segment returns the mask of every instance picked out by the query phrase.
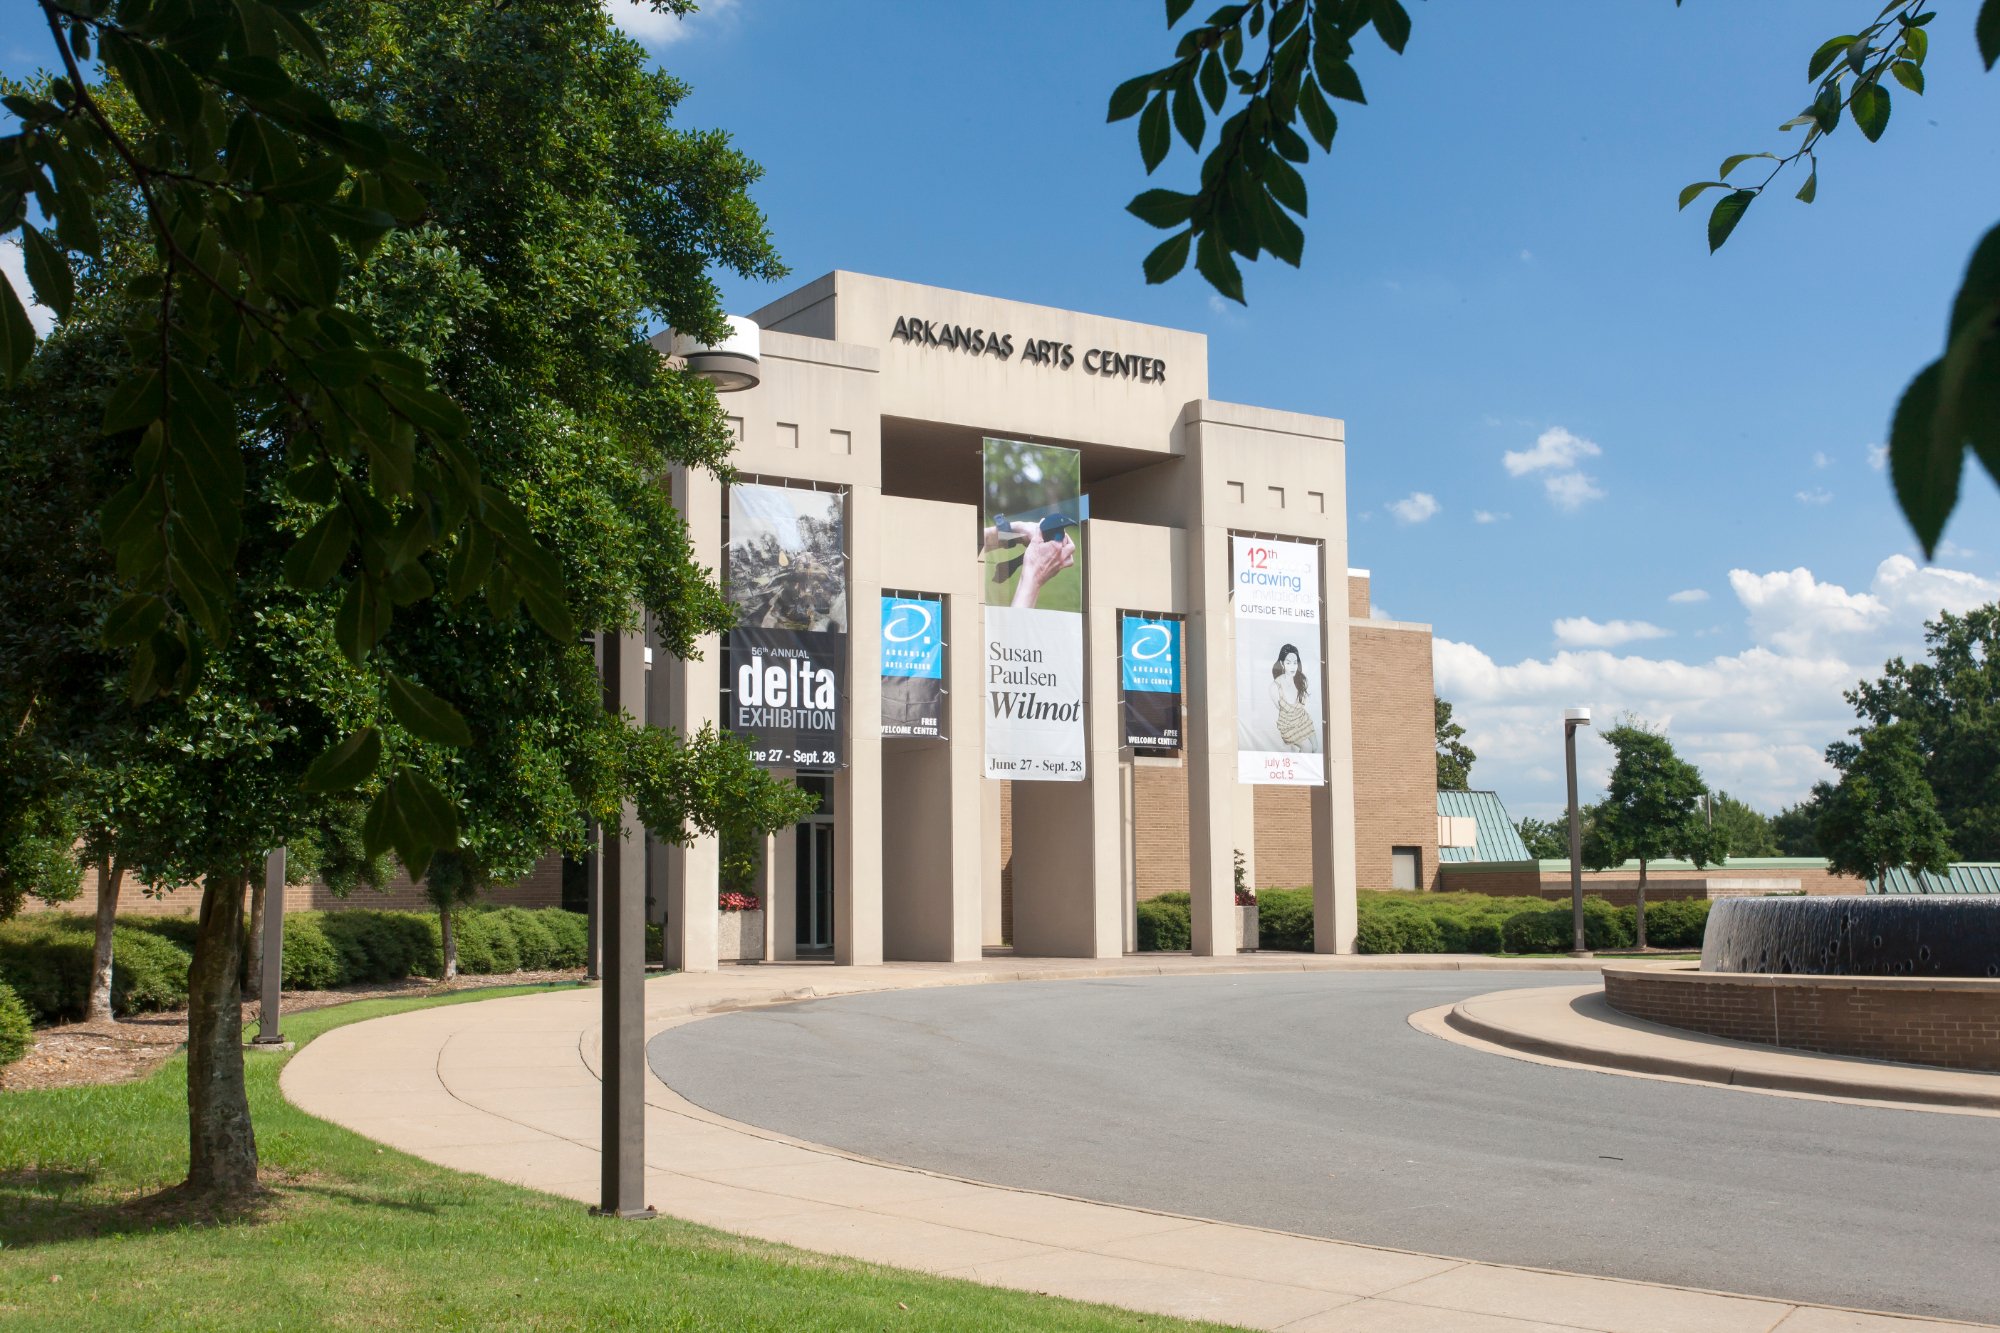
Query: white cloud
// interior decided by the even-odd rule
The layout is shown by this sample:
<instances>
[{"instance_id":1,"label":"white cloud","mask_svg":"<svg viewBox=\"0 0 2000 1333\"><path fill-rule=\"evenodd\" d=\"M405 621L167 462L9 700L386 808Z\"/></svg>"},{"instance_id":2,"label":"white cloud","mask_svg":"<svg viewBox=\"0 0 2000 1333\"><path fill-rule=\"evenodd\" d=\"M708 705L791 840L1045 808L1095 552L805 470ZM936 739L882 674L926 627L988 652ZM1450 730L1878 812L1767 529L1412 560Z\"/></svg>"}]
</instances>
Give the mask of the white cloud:
<instances>
[{"instance_id":1,"label":"white cloud","mask_svg":"<svg viewBox=\"0 0 2000 1333\"><path fill-rule=\"evenodd\" d=\"M1602 728L1628 712L1668 729L1681 753L1712 783L1769 812L1804 797L1812 782L1827 775L1821 752L1856 723L1841 691L1878 674L1888 657L1922 655L1922 624L1946 609L1958 613L2000 598L2000 580L1896 556L1880 562L1866 590L1851 591L1800 569L1762 573L1731 570L1730 585L1746 614L1752 646L1735 654L1690 661L1618 653L1601 648L1565 647L1547 658L1501 664L1474 646L1439 638L1433 646L1438 693L1451 700L1477 754L1480 783L1500 790L1514 816L1549 816L1561 808L1561 710L1580 705L1593 707ZM1611 763L1608 746L1580 744L1581 779L1591 800L1601 791Z\"/></svg>"},{"instance_id":2,"label":"white cloud","mask_svg":"<svg viewBox=\"0 0 2000 1333\"><path fill-rule=\"evenodd\" d=\"M1502 512L1498 513L1482 509L1474 511L1473 517L1475 523L1484 525L1505 521L1511 518L1511 514Z\"/></svg>"},{"instance_id":3,"label":"white cloud","mask_svg":"<svg viewBox=\"0 0 2000 1333\"><path fill-rule=\"evenodd\" d=\"M1543 470L1572 470L1580 459L1602 455L1602 448L1593 441L1576 436L1565 428L1555 427L1543 432L1531 449L1520 451L1505 451L1502 461L1509 475L1519 477Z\"/></svg>"},{"instance_id":4,"label":"white cloud","mask_svg":"<svg viewBox=\"0 0 2000 1333\"><path fill-rule=\"evenodd\" d=\"M1832 466L1834 460L1824 451L1816 450L1812 457L1812 462L1815 469L1824 469Z\"/></svg>"},{"instance_id":5,"label":"white cloud","mask_svg":"<svg viewBox=\"0 0 2000 1333\"><path fill-rule=\"evenodd\" d=\"M1587 617L1559 618L1552 623L1556 642L1566 647L1609 648L1632 642L1668 637L1670 632L1647 622L1616 619L1601 623Z\"/></svg>"},{"instance_id":6,"label":"white cloud","mask_svg":"<svg viewBox=\"0 0 2000 1333\"><path fill-rule=\"evenodd\" d=\"M1519 253L1519 258L1522 263L1532 263L1535 257L1531 250L1523 248Z\"/></svg>"},{"instance_id":7,"label":"white cloud","mask_svg":"<svg viewBox=\"0 0 2000 1333\"><path fill-rule=\"evenodd\" d=\"M1590 477L1580 472L1569 472L1548 476L1544 481L1545 489L1552 503L1566 511L1574 511L1588 502L1605 498L1606 492Z\"/></svg>"},{"instance_id":8,"label":"white cloud","mask_svg":"<svg viewBox=\"0 0 2000 1333\"><path fill-rule=\"evenodd\" d=\"M1706 602L1710 595L1707 590L1699 588L1692 588L1679 591L1669 595L1667 599L1670 603L1685 604Z\"/></svg>"},{"instance_id":9,"label":"white cloud","mask_svg":"<svg viewBox=\"0 0 2000 1333\"><path fill-rule=\"evenodd\" d=\"M23 253L20 241L14 237L0 242L0 270L25 306L31 324L38 335L45 335L52 329L56 317L53 311L34 302L31 286L26 275Z\"/></svg>"},{"instance_id":10,"label":"white cloud","mask_svg":"<svg viewBox=\"0 0 2000 1333\"><path fill-rule=\"evenodd\" d=\"M1888 445L1879 443L1868 445L1867 450L1867 456L1870 467L1881 472L1886 467L1888 454Z\"/></svg>"},{"instance_id":11,"label":"white cloud","mask_svg":"<svg viewBox=\"0 0 2000 1333\"><path fill-rule=\"evenodd\" d=\"M656 9L640 0L603 0L604 5L616 25L636 41L648 46L670 45L694 35L701 29L713 27L718 19L732 23L736 16L732 10L736 0L703 0L695 14L682 18Z\"/></svg>"},{"instance_id":12,"label":"white cloud","mask_svg":"<svg viewBox=\"0 0 2000 1333\"><path fill-rule=\"evenodd\" d=\"M1441 512L1442 507L1432 494L1417 491L1402 499L1390 502L1385 507L1398 521L1407 524L1423 523Z\"/></svg>"},{"instance_id":13,"label":"white cloud","mask_svg":"<svg viewBox=\"0 0 2000 1333\"><path fill-rule=\"evenodd\" d=\"M1941 541L1938 547L1937 554L1940 559L1963 560L1974 558L1978 555L1978 551L1961 546L1948 538Z\"/></svg>"},{"instance_id":14,"label":"white cloud","mask_svg":"<svg viewBox=\"0 0 2000 1333\"><path fill-rule=\"evenodd\" d=\"M1562 510L1573 511L1590 501L1604 498L1606 492L1578 467L1580 460L1602 455L1601 446L1560 426L1543 431L1532 447L1526 450L1503 452L1502 463L1509 475L1517 478L1543 472L1544 487L1550 501Z\"/></svg>"},{"instance_id":15,"label":"white cloud","mask_svg":"<svg viewBox=\"0 0 2000 1333\"><path fill-rule=\"evenodd\" d=\"M1796 492L1796 498L1800 504L1812 506L1821 506L1830 503L1833 498L1833 493L1820 486Z\"/></svg>"}]
</instances>

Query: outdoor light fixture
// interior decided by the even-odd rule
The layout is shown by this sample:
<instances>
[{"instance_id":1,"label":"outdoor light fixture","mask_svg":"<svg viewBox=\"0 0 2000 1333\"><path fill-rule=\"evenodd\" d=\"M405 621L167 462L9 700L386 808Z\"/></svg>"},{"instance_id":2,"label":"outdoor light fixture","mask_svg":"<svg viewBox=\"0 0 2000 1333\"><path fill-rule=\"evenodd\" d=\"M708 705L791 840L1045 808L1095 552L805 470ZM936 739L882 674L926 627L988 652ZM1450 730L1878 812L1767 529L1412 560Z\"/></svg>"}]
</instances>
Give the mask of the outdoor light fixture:
<instances>
[{"instance_id":1,"label":"outdoor light fixture","mask_svg":"<svg viewBox=\"0 0 2000 1333\"><path fill-rule=\"evenodd\" d=\"M1573 956L1587 956L1580 858L1580 810L1578 801L1575 735L1578 728L1591 726L1591 711L1588 707L1567 708L1563 714L1567 773L1569 862L1573 916Z\"/></svg>"},{"instance_id":2,"label":"outdoor light fixture","mask_svg":"<svg viewBox=\"0 0 2000 1333\"><path fill-rule=\"evenodd\" d=\"M711 345L698 342L690 335L672 332L669 342L669 355L684 361L688 370L711 383L719 394L755 388L760 381L760 328L754 321L743 317L729 316L730 333L721 343Z\"/></svg>"}]
</instances>

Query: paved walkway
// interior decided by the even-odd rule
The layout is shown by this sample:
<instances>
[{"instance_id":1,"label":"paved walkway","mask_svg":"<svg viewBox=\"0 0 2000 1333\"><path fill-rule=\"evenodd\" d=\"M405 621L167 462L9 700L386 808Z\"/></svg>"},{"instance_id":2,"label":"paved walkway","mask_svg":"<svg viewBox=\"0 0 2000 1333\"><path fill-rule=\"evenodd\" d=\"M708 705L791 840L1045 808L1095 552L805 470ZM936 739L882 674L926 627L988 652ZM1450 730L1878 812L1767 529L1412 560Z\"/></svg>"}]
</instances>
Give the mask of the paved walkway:
<instances>
[{"instance_id":1,"label":"paved walkway","mask_svg":"<svg viewBox=\"0 0 2000 1333\"><path fill-rule=\"evenodd\" d=\"M873 1162L709 1115L650 1078L647 1091L647 1200L663 1211L725 1230L890 1265L1153 1312L1298 1333L1420 1330L1507 1333L1581 1329L1612 1333L1914 1333L1970 1326L1486 1264L1272 1232L1005 1188ZM285 1067L283 1089L302 1108L425 1159L590 1202L598 1192L598 991L575 990L415 1011L340 1028L313 1041ZM1414 960L1251 957L1225 963L1193 958L1070 963L1038 960L852 969L774 965L659 978L647 984L647 1035L727 1009L803 998L904 988L1043 978L1412 966ZM1429 958L1423 967L1506 968L1498 960Z\"/></svg>"},{"instance_id":2,"label":"paved walkway","mask_svg":"<svg viewBox=\"0 0 2000 1333\"><path fill-rule=\"evenodd\" d=\"M1550 1063L1726 1085L1751 1091L1820 1096L1907 1109L2000 1116L2000 1075L1907 1065L1847 1056L1811 1054L1691 1032L1634 1018L1610 1007L1597 984L1498 991L1411 1016L1412 1025L1436 1035L1512 1055L1541 1058Z\"/></svg>"}]
</instances>

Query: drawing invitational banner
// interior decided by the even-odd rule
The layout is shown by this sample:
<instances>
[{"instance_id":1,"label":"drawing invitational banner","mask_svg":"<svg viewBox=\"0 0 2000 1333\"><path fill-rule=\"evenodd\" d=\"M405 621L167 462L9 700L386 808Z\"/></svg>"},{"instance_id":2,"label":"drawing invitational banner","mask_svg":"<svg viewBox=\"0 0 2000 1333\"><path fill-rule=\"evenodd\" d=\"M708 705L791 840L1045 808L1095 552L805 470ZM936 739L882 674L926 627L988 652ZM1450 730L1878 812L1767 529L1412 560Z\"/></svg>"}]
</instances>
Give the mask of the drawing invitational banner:
<instances>
[{"instance_id":1,"label":"drawing invitational banner","mask_svg":"<svg viewBox=\"0 0 2000 1333\"><path fill-rule=\"evenodd\" d=\"M1077 450L989 438L984 441L984 504L980 547L985 565L984 647L986 776L1003 779L1081 781L1085 775L1082 573L1084 501Z\"/></svg>"},{"instance_id":2,"label":"drawing invitational banner","mask_svg":"<svg viewBox=\"0 0 2000 1333\"><path fill-rule=\"evenodd\" d=\"M1181 621L1125 613L1121 615L1121 679L1124 696L1125 744L1142 753L1163 754L1178 752L1181 747Z\"/></svg>"},{"instance_id":3,"label":"drawing invitational banner","mask_svg":"<svg viewBox=\"0 0 2000 1333\"><path fill-rule=\"evenodd\" d=\"M942 721L944 714L944 675L943 602L936 597L881 597L881 734L885 737L947 738Z\"/></svg>"},{"instance_id":4,"label":"drawing invitational banner","mask_svg":"<svg viewBox=\"0 0 2000 1333\"><path fill-rule=\"evenodd\" d=\"M723 684L725 726L749 745L759 766L824 772L843 766L848 616L842 493L741 483L730 487L726 593L737 614L737 626L728 633L728 661Z\"/></svg>"},{"instance_id":5,"label":"drawing invitational banner","mask_svg":"<svg viewBox=\"0 0 2000 1333\"><path fill-rule=\"evenodd\" d=\"M1324 703L1321 696L1319 548L1314 544L1232 536L1232 556L1240 783L1267 785L1319 785L1324 782L1323 741Z\"/></svg>"}]
</instances>

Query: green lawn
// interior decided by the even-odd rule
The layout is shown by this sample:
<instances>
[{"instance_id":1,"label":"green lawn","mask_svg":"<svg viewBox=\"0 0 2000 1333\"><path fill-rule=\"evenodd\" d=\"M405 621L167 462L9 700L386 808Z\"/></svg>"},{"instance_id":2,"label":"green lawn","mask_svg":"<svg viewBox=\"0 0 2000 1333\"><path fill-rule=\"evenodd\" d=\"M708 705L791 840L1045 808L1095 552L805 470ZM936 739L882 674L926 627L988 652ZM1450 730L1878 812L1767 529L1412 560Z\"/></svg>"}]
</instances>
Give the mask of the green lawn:
<instances>
[{"instance_id":1,"label":"green lawn","mask_svg":"<svg viewBox=\"0 0 2000 1333\"><path fill-rule=\"evenodd\" d=\"M1176 1321L912 1274L740 1238L679 1221L615 1222L590 1217L580 1204L427 1164L307 1115L283 1100L276 1082L285 1056L252 1055L248 1083L271 1198L251 1215L219 1220L180 1216L152 1196L185 1170L185 1065L179 1057L139 1084L0 1093L0 1325L10 1330L423 1328L506 1329L1147 1329L1199 1327ZM302 1044L333 1026L412 1008L520 993L520 988L425 998L361 1002L288 1017L285 1034Z\"/></svg>"}]
</instances>

